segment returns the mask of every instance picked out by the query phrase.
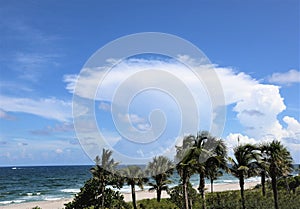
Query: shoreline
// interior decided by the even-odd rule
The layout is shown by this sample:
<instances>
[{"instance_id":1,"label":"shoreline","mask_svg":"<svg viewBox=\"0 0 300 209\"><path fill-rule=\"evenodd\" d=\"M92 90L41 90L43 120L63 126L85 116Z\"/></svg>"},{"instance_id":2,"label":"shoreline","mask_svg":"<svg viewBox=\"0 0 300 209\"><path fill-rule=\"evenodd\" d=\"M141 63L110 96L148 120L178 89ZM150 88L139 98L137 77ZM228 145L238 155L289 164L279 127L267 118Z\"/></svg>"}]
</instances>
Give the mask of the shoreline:
<instances>
[{"instance_id":1,"label":"shoreline","mask_svg":"<svg viewBox=\"0 0 300 209\"><path fill-rule=\"evenodd\" d=\"M58 200L40 201L28 202L24 203L12 204L4 205L0 206L0 209L31 209L36 206L38 206L42 208L43 209L60 209L64 208L64 204L70 202L74 198L65 198L63 199ZM240 190L239 183L225 183L223 184L214 184L214 192L228 191L233 190ZM143 191L137 191L136 194L136 198L137 200L148 199L156 198L156 191L150 192L146 190L141 190ZM245 190L250 189L254 187L261 182L257 181L254 181L256 182L249 182L245 183ZM130 202L131 200L131 193L122 193L126 202ZM163 191L161 197L164 198L168 198L169 196L166 191ZM206 184L206 192L210 192L210 184Z\"/></svg>"}]
</instances>

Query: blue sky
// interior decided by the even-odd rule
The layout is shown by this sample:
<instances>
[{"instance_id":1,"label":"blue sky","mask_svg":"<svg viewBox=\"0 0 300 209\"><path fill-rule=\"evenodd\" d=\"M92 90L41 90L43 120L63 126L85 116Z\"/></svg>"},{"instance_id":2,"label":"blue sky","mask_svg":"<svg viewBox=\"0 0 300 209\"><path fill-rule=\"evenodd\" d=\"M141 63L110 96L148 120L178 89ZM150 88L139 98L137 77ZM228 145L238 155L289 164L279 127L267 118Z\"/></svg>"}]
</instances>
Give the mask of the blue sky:
<instances>
[{"instance_id":1,"label":"blue sky","mask_svg":"<svg viewBox=\"0 0 300 209\"><path fill-rule=\"evenodd\" d=\"M224 89L227 113L225 128L222 136L232 148L238 136L246 142L259 142L267 136L279 138L290 150L296 162L300 163L300 114L299 31L299 1L295 0L282 1L278 0L250 1L161 1L46 1L13 1L1 1L0 12L0 138L0 165L88 164L93 163L82 149L75 134L72 117L72 86L76 77L92 54L109 42L126 35L143 32L159 32L172 34L186 39L202 50L214 65ZM137 150L137 148L122 144L111 122L111 116L102 100L95 104L100 119L104 120L102 128L120 151ZM155 108L153 103L139 111L140 101L136 100L131 119L136 121L136 126L147 128L146 113L150 107ZM139 67L149 67L144 59L139 59ZM175 105L170 100L166 99L170 112ZM170 63L162 63L165 67Z\"/></svg>"}]
</instances>

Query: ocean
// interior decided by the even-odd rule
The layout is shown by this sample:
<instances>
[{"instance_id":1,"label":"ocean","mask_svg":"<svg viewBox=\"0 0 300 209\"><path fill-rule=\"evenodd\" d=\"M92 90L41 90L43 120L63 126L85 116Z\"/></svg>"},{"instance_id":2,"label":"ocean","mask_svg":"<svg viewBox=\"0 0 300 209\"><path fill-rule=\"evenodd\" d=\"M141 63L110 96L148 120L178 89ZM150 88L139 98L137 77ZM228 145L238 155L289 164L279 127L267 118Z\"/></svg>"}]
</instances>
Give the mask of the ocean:
<instances>
[{"instance_id":1,"label":"ocean","mask_svg":"<svg viewBox=\"0 0 300 209\"><path fill-rule=\"evenodd\" d=\"M65 198L72 198L80 189L91 176L89 171L92 166L36 166L34 167L0 167L0 205L5 205L15 203L50 200L57 200ZM225 174L213 183L217 184L232 183L237 183L238 179L229 174ZM171 187L178 184L180 178L176 172L170 179L174 182L169 186ZM193 175L190 180L193 186L197 186L199 183L199 179L198 175ZM119 191L126 193L130 193L130 189L129 186L125 186ZM246 182L259 181L259 177L246 179ZM145 185L144 189L147 190L150 186ZM206 184L209 184L209 180L206 179ZM137 188L135 189L139 190L141 189Z\"/></svg>"}]
</instances>

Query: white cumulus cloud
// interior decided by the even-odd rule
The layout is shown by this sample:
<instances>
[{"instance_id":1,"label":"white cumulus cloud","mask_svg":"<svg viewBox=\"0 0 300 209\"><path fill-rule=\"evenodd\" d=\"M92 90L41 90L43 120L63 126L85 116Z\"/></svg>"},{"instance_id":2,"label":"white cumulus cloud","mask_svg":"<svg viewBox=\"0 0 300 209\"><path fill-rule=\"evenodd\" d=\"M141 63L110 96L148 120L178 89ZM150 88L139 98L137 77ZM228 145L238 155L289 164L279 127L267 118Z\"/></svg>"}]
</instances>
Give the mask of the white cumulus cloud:
<instances>
[{"instance_id":1,"label":"white cumulus cloud","mask_svg":"<svg viewBox=\"0 0 300 209\"><path fill-rule=\"evenodd\" d=\"M156 60L152 62L148 60L138 59L132 61L122 63L106 75L104 75L100 67L96 69L87 68L83 69L81 76L81 84L77 84L82 88L76 89L76 94L81 97L98 100L113 101L114 91L119 88L121 83L126 81L130 78L129 86L123 87L124 92L137 88L145 82L158 81L163 82L163 77L157 78L153 75L148 77L142 77L138 79L130 79L135 73L151 69L161 69L179 78L182 82L186 84L198 104L201 115L205 115L205 119L200 121L211 122L214 117L215 112L210 109L212 104L209 100L210 93L217 90L213 89L215 82L219 80L224 95L219 95L224 97L223 105L226 106L230 105L234 108L229 111L235 114L236 118L244 129L241 133L236 133L233 129L226 139L232 148L237 142L238 135L241 142L246 142L255 143L264 140L293 138L295 141L284 142L289 148L296 144L299 136L299 121L287 115L283 115L283 121L281 121L279 116L286 108L283 97L280 92L280 86L269 84L263 84L258 80L243 72L238 72L234 69L230 67L221 67L214 65L198 66L196 61L186 56L182 56L178 59L200 72L200 78L190 71L186 70L185 66L172 62L165 62L161 60ZM270 77L270 82L282 84L287 84L299 82L299 71L295 70L291 70L286 73L275 73ZM67 83L67 90L73 92L76 85L76 75L64 79ZM145 122L135 115L123 115L127 121L142 123ZM218 80L212 78L211 74L206 73L212 70L216 73ZM189 105L190 101L186 101L184 110L189 111ZM103 78L100 85L101 89L97 91L99 84L99 78ZM196 114L187 114L188 118L193 118ZM187 98L185 95L180 94L175 97ZM170 88L179 89L170 83ZM294 146L292 151L294 156L296 151ZM98 107L106 109L103 104ZM217 95L223 93L217 91ZM168 81L169 77L164 78ZM142 129L144 127L137 127Z\"/></svg>"}]
</instances>

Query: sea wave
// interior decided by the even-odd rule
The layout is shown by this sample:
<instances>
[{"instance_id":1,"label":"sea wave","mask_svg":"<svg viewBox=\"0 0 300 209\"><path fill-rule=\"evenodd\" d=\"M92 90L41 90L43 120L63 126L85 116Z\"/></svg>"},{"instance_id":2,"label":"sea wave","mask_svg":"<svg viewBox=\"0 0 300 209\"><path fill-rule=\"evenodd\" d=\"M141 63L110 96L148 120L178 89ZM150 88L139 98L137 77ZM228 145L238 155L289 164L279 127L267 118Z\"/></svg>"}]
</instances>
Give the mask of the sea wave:
<instances>
[{"instance_id":1,"label":"sea wave","mask_svg":"<svg viewBox=\"0 0 300 209\"><path fill-rule=\"evenodd\" d=\"M41 192L29 192L25 193L21 192L20 194L19 192L19 196L40 196L41 194Z\"/></svg>"}]
</instances>

